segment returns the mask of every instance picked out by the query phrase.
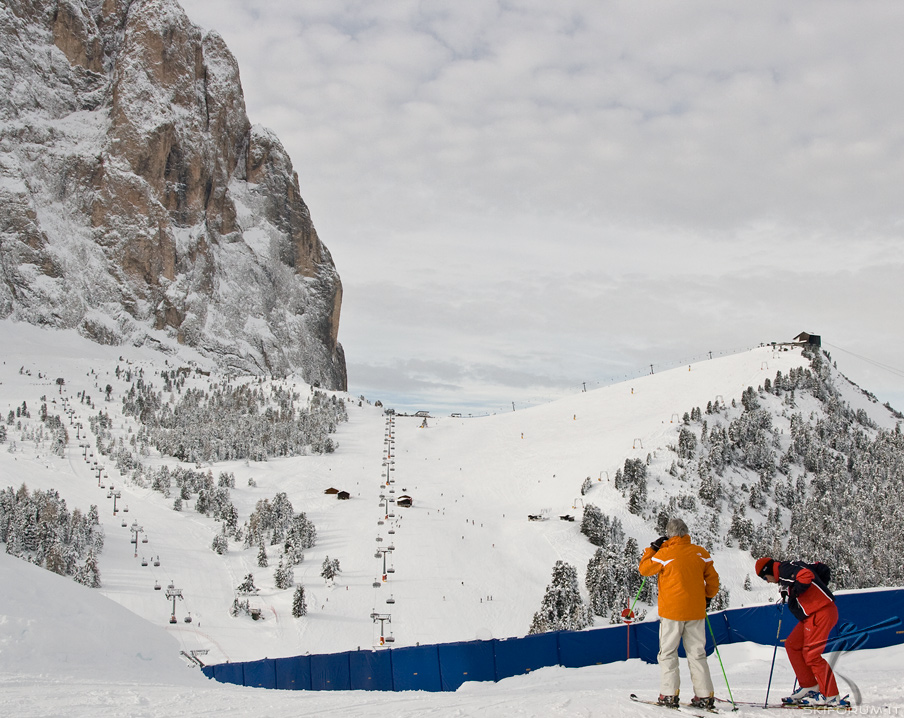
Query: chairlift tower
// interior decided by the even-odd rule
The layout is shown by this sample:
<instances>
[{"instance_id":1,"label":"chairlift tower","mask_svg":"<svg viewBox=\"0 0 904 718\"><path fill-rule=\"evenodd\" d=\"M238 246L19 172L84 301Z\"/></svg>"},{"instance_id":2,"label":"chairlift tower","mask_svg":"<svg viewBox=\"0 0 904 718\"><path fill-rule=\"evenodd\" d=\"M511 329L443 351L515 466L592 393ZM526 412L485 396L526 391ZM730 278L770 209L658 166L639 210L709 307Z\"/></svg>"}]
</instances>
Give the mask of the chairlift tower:
<instances>
[{"instance_id":1,"label":"chairlift tower","mask_svg":"<svg viewBox=\"0 0 904 718\"><path fill-rule=\"evenodd\" d=\"M394 642L394 637L390 636L385 636L384 626L385 622L389 622L391 624L391 614L380 614L373 611L370 615L374 623L380 622L380 633L381 631L380 640L380 645L383 645Z\"/></svg>"},{"instance_id":2,"label":"chairlift tower","mask_svg":"<svg viewBox=\"0 0 904 718\"><path fill-rule=\"evenodd\" d=\"M136 520L131 524L130 530L134 536L131 541L135 546L135 551L134 555L137 559L138 550L139 536L144 530L143 527L138 525Z\"/></svg>"},{"instance_id":3,"label":"chairlift tower","mask_svg":"<svg viewBox=\"0 0 904 718\"><path fill-rule=\"evenodd\" d=\"M382 577L382 581L386 582L388 577L387 568L386 558L387 554L391 554L395 547L391 546L389 547L378 547L376 550L375 557L380 557L380 554L382 554L383 566Z\"/></svg>"},{"instance_id":4,"label":"chairlift tower","mask_svg":"<svg viewBox=\"0 0 904 718\"><path fill-rule=\"evenodd\" d=\"M169 622L172 624L178 623L175 614L175 609L176 599L183 600L182 589L175 588L173 583L170 583L167 588L166 594L165 595L167 599L172 599L173 604L171 617Z\"/></svg>"},{"instance_id":5,"label":"chairlift tower","mask_svg":"<svg viewBox=\"0 0 904 718\"><path fill-rule=\"evenodd\" d=\"M111 490L108 493L108 498L113 498L114 503L113 508L113 515L116 516L117 514L117 501L121 496L121 491L118 490L114 491L111 486Z\"/></svg>"}]
</instances>

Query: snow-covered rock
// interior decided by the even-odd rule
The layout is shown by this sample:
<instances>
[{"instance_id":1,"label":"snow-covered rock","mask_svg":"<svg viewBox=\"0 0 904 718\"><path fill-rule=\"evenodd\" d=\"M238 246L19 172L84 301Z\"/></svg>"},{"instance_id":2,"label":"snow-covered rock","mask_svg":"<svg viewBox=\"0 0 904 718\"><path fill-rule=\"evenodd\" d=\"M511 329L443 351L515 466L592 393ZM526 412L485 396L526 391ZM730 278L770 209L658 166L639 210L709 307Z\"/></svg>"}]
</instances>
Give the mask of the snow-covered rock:
<instances>
[{"instance_id":1,"label":"snow-covered rock","mask_svg":"<svg viewBox=\"0 0 904 718\"><path fill-rule=\"evenodd\" d=\"M272 132L249 124L236 62L220 37L193 26L176 0L68 0L46 3L13 0L0 6L0 316L61 328L76 328L84 335L104 344L190 345L225 366L244 372L280 374L296 370L310 383L337 390L346 388L345 357L337 338L343 288L330 255L316 233L288 155Z\"/></svg>"}]
</instances>

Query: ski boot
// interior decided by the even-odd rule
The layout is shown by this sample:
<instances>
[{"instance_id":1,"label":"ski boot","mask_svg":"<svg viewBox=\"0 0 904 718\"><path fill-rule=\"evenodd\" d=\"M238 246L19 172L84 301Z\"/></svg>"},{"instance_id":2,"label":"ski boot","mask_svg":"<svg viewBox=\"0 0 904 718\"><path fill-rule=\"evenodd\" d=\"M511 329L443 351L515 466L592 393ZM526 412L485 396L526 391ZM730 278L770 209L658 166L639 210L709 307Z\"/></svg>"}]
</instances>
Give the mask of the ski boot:
<instances>
[{"instance_id":1,"label":"ski boot","mask_svg":"<svg viewBox=\"0 0 904 718\"><path fill-rule=\"evenodd\" d=\"M679 699L678 695L669 696L660 694L657 702L658 705L671 708L679 708Z\"/></svg>"},{"instance_id":2,"label":"ski boot","mask_svg":"<svg viewBox=\"0 0 904 718\"><path fill-rule=\"evenodd\" d=\"M702 708L708 710L713 710L715 707L715 700L713 696L703 697L694 696L690 702L691 707Z\"/></svg>"},{"instance_id":3,"label":"ski boot","mask_svg":"<svg viewBox=\"0 0 904 718\"><path fill-rule=\"evenodd\" d=\"M802 687L787 697L782 698L782 704L789 705L796 705L801 703L805 699L812 699L819 694L819 686L813 686L811 687Z\"/></svg>"}]
</instances>

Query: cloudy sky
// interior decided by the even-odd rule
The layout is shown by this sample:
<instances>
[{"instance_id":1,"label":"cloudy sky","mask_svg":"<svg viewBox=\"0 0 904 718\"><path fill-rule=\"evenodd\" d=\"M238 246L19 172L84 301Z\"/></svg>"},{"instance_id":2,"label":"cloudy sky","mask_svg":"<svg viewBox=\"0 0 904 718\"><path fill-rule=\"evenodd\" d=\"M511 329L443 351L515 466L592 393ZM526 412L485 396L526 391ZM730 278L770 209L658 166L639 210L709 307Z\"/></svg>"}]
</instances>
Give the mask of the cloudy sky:
<instances>
[{"instance_id":1,"label":"cloudy sky","mask_svg":"<svg viewBox=\"0 0 904 718\"><path fill-rule=\"evenodd\" d=\"M904 411L904 242L904 2L785 2L534 0L180 0L194 22L221 34L239 61L250 120L273 129L289 151L318 232L333 254L345 288L340 333L348 360L349 390L393 406L473 413L519 408L594 386L775 340L789 340L801 331L820 334L842 372Z\"/></svg>"}]
</instances>

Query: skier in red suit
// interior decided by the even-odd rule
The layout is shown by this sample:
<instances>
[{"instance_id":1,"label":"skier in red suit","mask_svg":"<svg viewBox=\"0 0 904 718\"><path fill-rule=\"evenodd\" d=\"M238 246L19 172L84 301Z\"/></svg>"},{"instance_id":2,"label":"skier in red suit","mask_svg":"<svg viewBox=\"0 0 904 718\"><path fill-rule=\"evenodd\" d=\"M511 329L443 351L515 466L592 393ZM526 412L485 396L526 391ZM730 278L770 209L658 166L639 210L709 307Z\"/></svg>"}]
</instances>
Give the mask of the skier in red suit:
<instances>
[{"instance_id":1,"label":"skier in red suit","mask_svg":"<svg viewBox=\"0 0 904 718\"><path fill-rule=\"evenodd\" d=\"M830 570L825 564L817 563L810 564L802 561L777 561L769 557L756 560L756 574L767 582L780 584L783 598L787 597L789 609L799 622L785 641L786 651L801 688L789 697L783 699L783 703L810 706L848 707L849 703L840 697L834 674L830 665L822 656L830 633L838 621L838 612L832 592L826 587L830 577Z\"/></svg>"}]
</instances>

